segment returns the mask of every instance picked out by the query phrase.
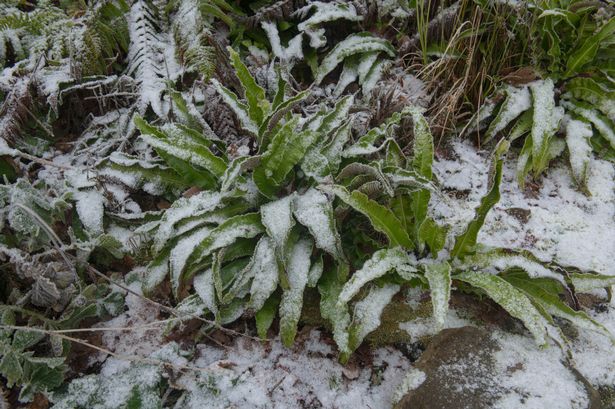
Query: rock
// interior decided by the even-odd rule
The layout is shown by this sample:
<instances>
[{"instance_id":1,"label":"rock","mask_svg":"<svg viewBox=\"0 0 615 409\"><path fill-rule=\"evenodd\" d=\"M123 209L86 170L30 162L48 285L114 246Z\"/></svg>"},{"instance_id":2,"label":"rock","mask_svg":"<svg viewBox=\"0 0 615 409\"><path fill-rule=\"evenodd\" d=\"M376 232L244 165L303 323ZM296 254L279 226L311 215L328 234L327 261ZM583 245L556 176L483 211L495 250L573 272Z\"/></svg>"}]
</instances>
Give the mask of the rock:
<instances>
[{"instance_id":1,"label":"rock","mask_svg":"<svg viewBox=\"0 0 615 409\"><path fill-rule=\"evenodd\" d=\"M514 409L530 408L569 409L602 409L599 395L577 371L568 367L560 350L554 346L543 350L538 348L530 337L511 334L496 330L490 332L484 329L467 326L442 331L434 337L421 357L415 364L404 385L408 390L395 407L397 409L485 409L489 408Z\"/></svg>"}]
</instances>

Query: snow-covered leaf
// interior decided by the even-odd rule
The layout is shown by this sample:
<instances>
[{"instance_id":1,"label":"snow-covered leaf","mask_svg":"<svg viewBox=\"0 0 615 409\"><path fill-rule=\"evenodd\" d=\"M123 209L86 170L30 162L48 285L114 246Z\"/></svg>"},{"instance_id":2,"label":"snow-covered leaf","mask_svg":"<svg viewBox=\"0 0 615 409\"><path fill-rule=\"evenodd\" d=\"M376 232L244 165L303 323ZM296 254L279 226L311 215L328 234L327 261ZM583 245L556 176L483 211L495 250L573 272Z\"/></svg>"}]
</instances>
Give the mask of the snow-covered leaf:
<instances>
[{"instance_id":1,"label":"snow-covered leaf","mask_svg":"<svg viewBox=\"0 0 615 409\"><path fill-rule=\"evenodd\" d=\"M569 154L569 159L574 179L580 188L587 191L587 186L588 170L591 157L592 148L589 141L593 135L593 131L590 123L581 120L569 119L566 125L566 142Z\"/></svg>"},{"instance_id":2,"label":"snow-covered leaf","mask_svg":"<svg viewBox=\"0 0 615 409\"><path fill-rule=\"evenodd\" d=\"M374 252L370 259L363 264L362 268L356 271L344 286L339 295L338 303L345 304L349 302L360 290L365 284L380 277L394 270L399 269L407 271L412 270L417 271L413 266L415 263L405 250L399 247L389 249L385 249Z\"/></svg>"},{"instance_id":3,"label":"snow-covered leaf","mask_svg":"<svg viewBox=\"0 0 615 409\"><path fill-rule=\"evenodd\" d=\"M341 245L341 239L337 231L333 214L332 202L328 199L326 195L317 189L311 188L302 195L297 196L295 200L294 210L294 214L296 218L302 225L306 226L314 238L317 247L327 252L337 259L344 260L345 258Z\"/></svg>"},{"instance_id":4,"label":"snow-covered leaf","mask_svg":"<svg viewBox=\"0 0 615 409\"><path fill-rule=\"evenodd\" d=\"M429 285L434 318L438 328L442 329L445 323L446 315L448 311L448 307L451 289L451 266L446 262L441 263L429 263L424 265L425 275Z\"/></svg>"},{"instance_id":5,"label":"snow-covered leaf","mask_svg":"<svg viewBox=\"0 0 615 409\"><path fill-rule=\"evenodd\" d=\"M294 341L303 304L303 293L308 281L308 275L310 268L310 257L312 252L313 242L309 238L301 237L290 247L287 263L287 272L288 288L283 291L280 307L280 335L285 346L290 347Z\"/></svg>"},{"instance_id":6,"label":"snow-covered leaf","mask_svg":"<svg viewBox=\"0 0 615 409\"><path fill-rule=\"evenodd\" d=\"M550 325L548 321L532 303L528 297L520 290L516 288L501 277L487 273L475 272L471 271L453 276L453 279L459 280L467 283L484 291L489 297L503 308L512 316L522 321L526 327L532 334L539 345L547 345L547 329Z\"/></svg>"},{"instance_id":7,"label":"snow-covered leaf","mask_svg":"<svg viewBox=\"0 0 615 409\"><path fill-rule=\"evenodd\" d=\"M370 199L364 194L356 190L349 194L347 189L342 186L337 185L323 186L318 187L323 191L334 194L347 204L359 212L367 216L374 228L388 237L391 246L403 246L411 250L414 246L403 226L391 210Z\"/></svg>"},{"instance_id":8,"label":"snow-covered leaf","mask_svg":"<svg viewBox=\"0 0 615 409\"><path fill-rule=\"evenodd\" d=\"M395 51L387 41L374 36L369 33L358 33L349 36L337 44L324 58L315 75L315 81L318 85L324 78L331 71L346 58L359 53L384 52L393 58Z\"/></svg>"}]
</instances>

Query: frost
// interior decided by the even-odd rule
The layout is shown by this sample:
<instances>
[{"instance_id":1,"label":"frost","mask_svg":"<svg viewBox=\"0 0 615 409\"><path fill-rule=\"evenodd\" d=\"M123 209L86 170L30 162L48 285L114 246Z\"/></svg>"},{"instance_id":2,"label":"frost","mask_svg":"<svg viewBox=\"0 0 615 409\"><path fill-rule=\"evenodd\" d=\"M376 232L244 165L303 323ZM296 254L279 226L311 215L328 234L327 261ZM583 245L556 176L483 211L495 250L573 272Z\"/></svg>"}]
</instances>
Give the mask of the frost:
<instances>
[{"instance_id":1,"label":"frost","mask_svg":"<svg viewBox=\"0 0 615 409\"><path fill-rule=\"evenodd\" d=\"M331 203L325 194L311 187L305 194L296 197L294 213L298 221L309 229L316 242L316 246L326 251L330 254L339 259L344 257L341 247L341 241L335 227L335 222L333 218L333 209Z\"/></svg>"},{"instance_id":2,"label":"frost","mask_svg":"<svg viewBox=\"0 0 615 409\"><path fill-rule=\"evenodd\" d=\"M518 88L510 86L506 89L507 97L502 106L496 118L493 122L488 131L488 138L493 137L503 130L506 126L523 112L529 109L532 104L531 96L528 87Z\"/></svg>"},{"instance_id":3,"label":"frost","mask_svg":"<svg viewBox=\"0 0 615 409\"><path fill-rule=\"evenodd\" d=\"M391 56L395 54L390 44L385 40L364 33L362 34L354 34L349 36L345 39L337 44L323 60L317 71L315 82L320 83L328 73L332 71L341 61L350 56L361 53L384 52Z\"/></svg>"},{"instance_id":4,"label":"frost","mask_svg":"<svg viewBox=\"0 0 615 409\"><path fill-rule=\"evenodd\" d=\"M193 283L194 288L196 292L202 301L206 308L212 312L217 316L218 310L216 300L214 283L213 276L213 270L210 268L194 276L195 277Z\"/></svg>"}]
</instances>

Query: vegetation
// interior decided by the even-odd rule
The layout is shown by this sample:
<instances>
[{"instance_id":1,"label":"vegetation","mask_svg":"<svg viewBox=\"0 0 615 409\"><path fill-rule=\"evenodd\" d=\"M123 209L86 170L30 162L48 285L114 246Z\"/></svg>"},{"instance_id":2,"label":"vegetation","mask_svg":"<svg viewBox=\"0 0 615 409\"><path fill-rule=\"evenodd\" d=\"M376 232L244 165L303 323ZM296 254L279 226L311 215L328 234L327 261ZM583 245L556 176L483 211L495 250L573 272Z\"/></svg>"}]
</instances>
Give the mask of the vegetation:
<instances>
[{"instance_id":1,"label":"vegetation","mask_svg":"<svg viewBox=\"0 0 615 409\"><path fill-rule=\"evenodd\" d=\"M123 313L128 292L157 303L173 322L170 333L180 321L198 320L202 333L242 320L254 322L257 334L265 340L276 326L285 345L292 346L300 324L306 289L318 290L320 316L329 322L343 363L380 324L381 312L402 289L419 287L430 293L435 323L444 326L452 290L488 297L525 326L541 346L551 338L566 348L554 317L567 319L579 327L614 337L580 308L575 294L615 285L615 278L542 261L525 250L482 246L477 237L490 209L499 201L504 161L519 141L518 180L522 186L529 174L538 179L566 146L574 179L584 192L592 150L609 160L615 158L613 95L614 8L600 2L541 0L521 6L510 2L456 1L360 1L347 2L180 0L12 1L0 5L0 158L0 375L22 404L44 393L59 407L106 407L105 393L149 370L148 381L128 392L116 407L161 407L161 370L149 366L180 355L178 344L168 344L173 351L141 362L108 381L93 374L80 378L73 359L76 339L62 331L87 327ZM435 149L457 134L475 137L493 151L489 189L462 232L433 219L433 199L443 195L433 171ZM426 88L414 90L404 82L421 78Z\"/></svg>"}]
</instances>

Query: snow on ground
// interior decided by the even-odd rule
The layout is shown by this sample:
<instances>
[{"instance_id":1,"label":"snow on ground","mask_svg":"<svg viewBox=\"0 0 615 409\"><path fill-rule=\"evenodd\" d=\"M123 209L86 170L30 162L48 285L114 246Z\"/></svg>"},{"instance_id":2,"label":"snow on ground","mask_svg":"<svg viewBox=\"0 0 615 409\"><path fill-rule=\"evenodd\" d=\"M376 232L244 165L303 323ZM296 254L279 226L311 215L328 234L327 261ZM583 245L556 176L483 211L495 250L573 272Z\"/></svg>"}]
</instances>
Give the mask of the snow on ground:
<instances>
[{"instance_id":1,"label":"snow on ground","mask_svg":"<svg viewBox=\"0 0 615 409\"><path fill-rule=\"evenodd\" d=\"M539 181L540 185L537 190L528 185L525 192L520 190L515 178L516 156L510 153L506 161L501 189L502 196L500 201L489 214L479 236L479 242L492 246L528 249L544 261L556 261L561 264L599 272L605 274L615 274L613 255L615 251L615 168L610 162L594 159L590 164L588 186L592 196L586 196L575 188L568 164L563 160L553 163L543 177ZM434 198L433 212L442 220L455 225L458 230L462 230L473 216L475 208L488 189L489 151L478 152L468 142L454 143L455 160L440 159L435 166L435 172L444 189L456 191L456 197Z\"/></svg>"},{"instance_id":2,"label":"snow on ground","mask_svg":"<svg viewBox=\"0 0 615 409\"><path fill-rule=\"evenodd\" d=\"M263 345L248 339L238 339L233 348L227 350L208 345L199 345L196 365L202 367L224 367L220 376L209 377L207 387L203 387L203 380L188 376L179 380L179 384L191 392L180 407L188 409L206 408L308 408L313 407L336 408L391 408L394 394L410 365L408 360L397 350L390 348L383 348L373 351L373 365L350 372L337 362L332 347L321 340L320 331L313 330L304 344L292 349L284 348L277 338L268 345Z\"/></svg>"}]
</instances>

